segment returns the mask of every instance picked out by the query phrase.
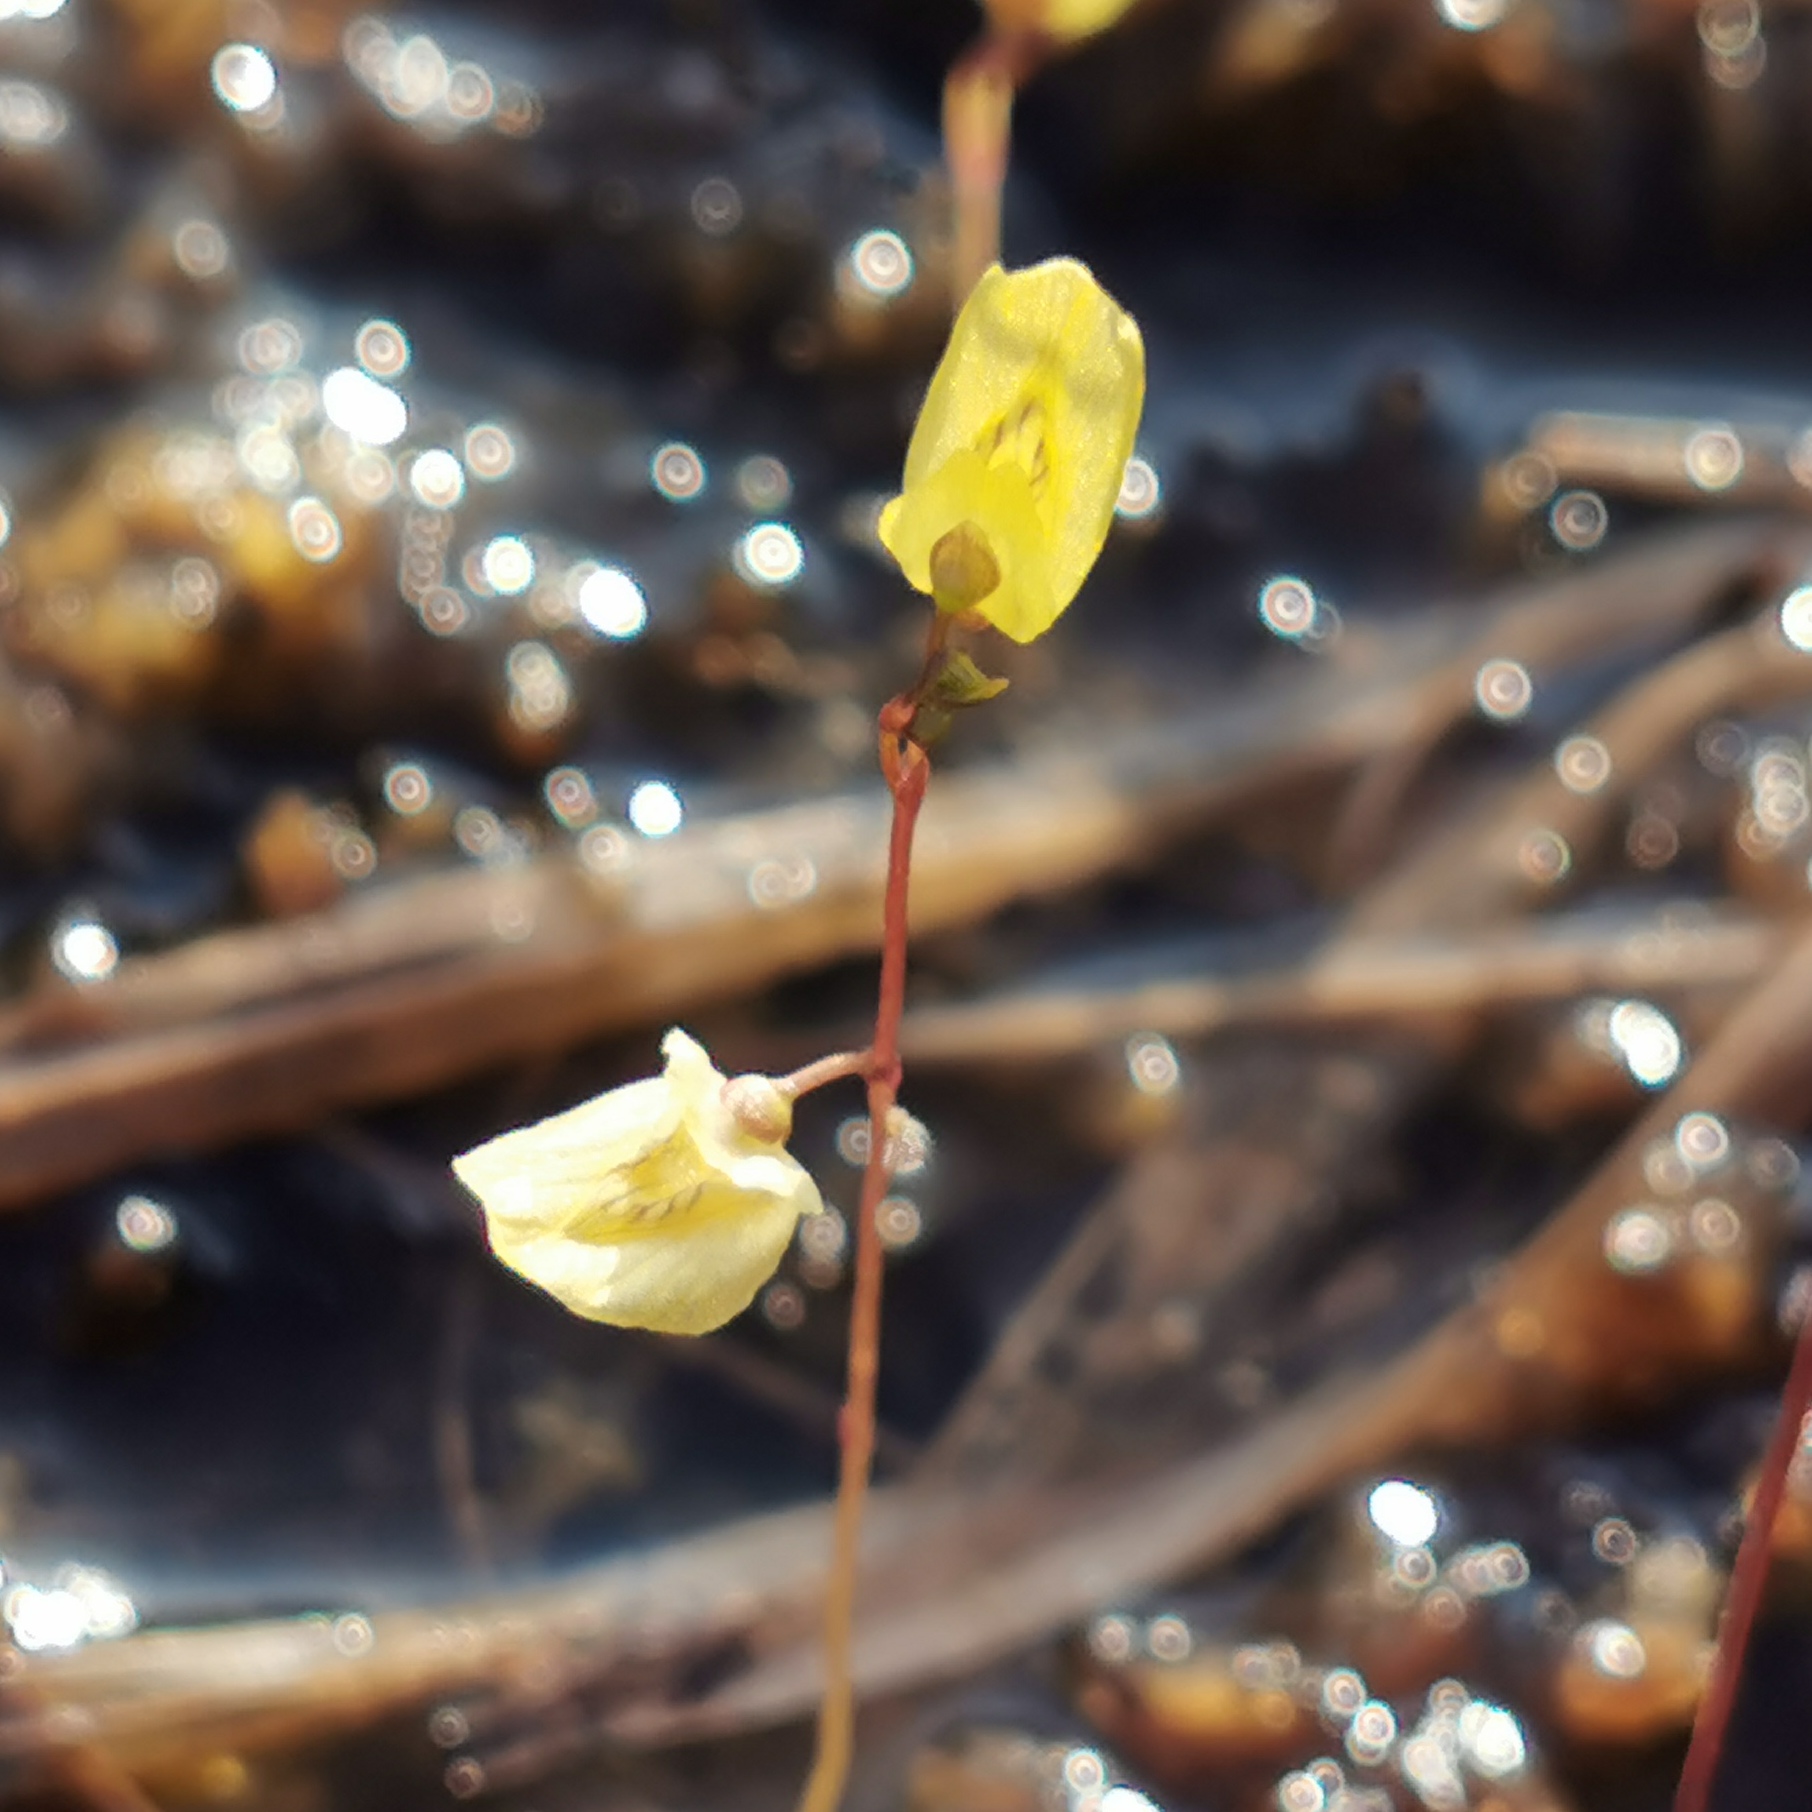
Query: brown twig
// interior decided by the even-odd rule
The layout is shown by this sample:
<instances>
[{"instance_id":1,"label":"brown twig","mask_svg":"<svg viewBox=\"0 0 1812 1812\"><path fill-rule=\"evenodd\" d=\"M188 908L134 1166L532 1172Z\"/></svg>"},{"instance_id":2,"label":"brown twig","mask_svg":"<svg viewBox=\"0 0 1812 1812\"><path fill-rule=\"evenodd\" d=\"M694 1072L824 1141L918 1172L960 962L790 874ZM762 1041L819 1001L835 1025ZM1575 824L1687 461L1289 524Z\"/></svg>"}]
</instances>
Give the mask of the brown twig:
<instances>
[{"instance_id":1,"label":"brown twig","mask_svg":"<svg viewBox=\"0 0 1812 1812\"><path fill-rule=\"evenodd\" d=\"M1227 975L1158 975L1126 986L1062 988L1035 984L975 1001L916 1009L902 1027L902 1051L916 1065L1022 1062L1086 1053L1137 1033L1192 1039L1236 1027L1345 1024L1470 1015L1598 993L1676 993L1747 986L1777 961L1792 932L1783 925L1741 913L1719 912L1688 919L1675 912L1611 917L1587 912L1547 916L1532 926L1496 927L1468 936L1435 935L1376 937L1338 934L1300 963Z\"/></svg>"},{"instance_id":2,"label":"brown twig","mask_svg":"<svg viewBox=\"0 0 1812 1812\"><path fill-rule=\"evenodd\" d=\"M661 1020L875 944L883 821L876 802L856 796L696 824L663 844L631 845L622 872L593 884L567 860L546 859L516 871L461 871L384 884L306 919L218 932L171 952L127 959L109 982L81 992L56 982L0 1013L0 1207L17 1206L155 1154L304 1127L339 1109L423 1092L483 1068L561 1050L601 1033ZM969 769L942 782L929 808L913 892L921 931L971 922L1015 898L1063 889L1147 855L1159 841L1280 783L1327 775L1470 711L1479 661L1500 654L1541 673L1677 634L1761 559L1789 566L1807 555L1805 533L1754 521L1694 526L1552 582L1520 586L1462 618L1441 610L1382 631L1349 630L1350 649L1192 714L1047 751L1027 765ZM751 867L769 857L809 863L818 884L796 905L765 911L750 903Z\"/></svg>"}]
</instances>

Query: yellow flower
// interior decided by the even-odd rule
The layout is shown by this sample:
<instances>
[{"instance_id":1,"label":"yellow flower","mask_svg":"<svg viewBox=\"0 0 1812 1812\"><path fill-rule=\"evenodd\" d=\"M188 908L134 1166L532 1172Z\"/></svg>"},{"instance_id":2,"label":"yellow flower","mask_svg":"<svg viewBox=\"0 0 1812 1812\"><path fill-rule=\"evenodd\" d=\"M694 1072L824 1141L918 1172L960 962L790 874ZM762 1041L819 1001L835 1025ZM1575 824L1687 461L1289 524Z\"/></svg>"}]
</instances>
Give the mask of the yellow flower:
<instances>
[{"instance_id":1,"label":"yellow flower","mask_svg":"<svg viewBox=\"0 0 1812 1812\"><path fill-rule=\"evenodd\" d=\"M1103 31L1129 10L1134 0L983 0L984 8L997 31L1033 31L1066 45Z\"/></svg>"},{"instance_id":2,"label":"yellow flower","mask_svg":"<svg viewBox=\"0 0 1812 1812\"><path fill-rule=\"evenodd\" d=\"M1136 324L1103 290L1085 265L1056 258L1020 272L989 268L963 306L918 418L906 459L903 491L880 513L879 536L915 588L935 594L942 609L976 608L995 628L1023 643L1045 632L1075 596L1104 544L1141 413L1144 390L1144 350Z\"/></svg>"},{"instance_id":3,"label":"yellow flower","mask_svg":"<svg viewBox=\"0 0 1812 1812\"><path fill-rule=\"evenodd\" d=\"M492 1250L502 1262L585 1318L672 1333L701 1334L719 1326L746 1307L783 1257L800 1216L823 1207L815 1182L784 1147L791 1128L791 1098L764 1076L727 1080L688 1034L673 1028L664 1038L665 1074L616 1089L531 1126L504 1134L454 1160L453 1171L482 1204Z\"/></svg>"}]
</instances>

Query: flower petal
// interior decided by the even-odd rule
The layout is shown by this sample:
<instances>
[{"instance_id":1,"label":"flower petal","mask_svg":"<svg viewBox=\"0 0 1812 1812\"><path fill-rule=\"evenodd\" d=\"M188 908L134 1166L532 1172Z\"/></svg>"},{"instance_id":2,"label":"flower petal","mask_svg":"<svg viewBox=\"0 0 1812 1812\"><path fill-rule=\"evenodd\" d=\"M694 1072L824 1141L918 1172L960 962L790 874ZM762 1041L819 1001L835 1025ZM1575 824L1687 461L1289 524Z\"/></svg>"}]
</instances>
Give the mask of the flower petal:
<instances>
[{"instance_id":1,"label":"flower petal","mask_svg":"<svg viewBox=\"0 0 1812 1812\"><path fill-rule=\"evenodd\" d=\"M455 1175L479 1200L494 1236L501 1223L521 1234L567 1227L576 1217L595 1210L616 1176L628 1173L676 1135L682 1115L665 1077L643 1080L607 1092L554 1116L502 1135L452 1160Z\"/></svg>"},{"instance_id":2,"label":"flower petal","mask_svg":"<svg viewBox=\"0 0 1812 1812\"><path fill-rule=\"evenodd\" d=\"M1061 607L1053 602L1045 531L1028 481L1018 469L990 465L975 449L960 449L925 483L903 494L882 514L881 539L899 563L909 584L931 593L930 557L932 548L949 531L966 520L982 529L1001 572L1001 584L976 607L991 623L1022 643L1047 630Z\"/></svg>"},{"instance_id":3,"label":"flower petal","mask_svg":"<svg viewBox=\"0 0 1812 1812\"><path fill-rule=\"evenodd\" d=\"M722 1325L748 1306L784 1256L800 1215L821 1209L820 1195L810 1176L789 1156L750 1161L778 1166L779 1190L751 1190L718 1178L648 1231L629 1230L620 1239L581 1240L543 1231L518 1240L493 1227L493 1249L500 1260L584 1318L676 1334L702 1334Z\"/></svg>"},{"instance_id":4,"label":"flower petal","mask_svg":"<svg viewBox=\"0 0 1812 1812\"><path fill-rule=\"evenodd\" d=\"M1105 544L1144 401L1144 355L1138 329L1082 264L1056 258L1016 273L990 268L964 303L928 392L908 449L902 494L883 510L879 532L912 584L929 591L929 549L946 529L967 518L983 530L1003 567L1003 585L978 607L998 628L1024 642L1043 632L1072 600ZM1034 507L1038 533L1029 534L1019 505L1028 495ZM976 457L992 476L984 484L973 461ZM1043 557L1035 561L1028 550L1035 540ZM1010 584L1004 576L1010 562L1018 575Z\"/></svg>"},{"instance_id":5,"label":"flower petal","mask_svg":"<svg viewBox=\"0 0 1812 1812\"><path fill-rule=\"evenodd\" d=\"M781 1260L800 1214L822 1207L816 1184L784 1148L750 1137L724 1105L724 1078L697 1042L676 1028L664 1039L665 1074L619 1088L532 1126L503 1135L453 1161L455 1172L484 1207L488 1237L496 1257L576 1313L592 1319L677 1333L704 1333L742 1310Z\"/></svg>"}]
</instances>

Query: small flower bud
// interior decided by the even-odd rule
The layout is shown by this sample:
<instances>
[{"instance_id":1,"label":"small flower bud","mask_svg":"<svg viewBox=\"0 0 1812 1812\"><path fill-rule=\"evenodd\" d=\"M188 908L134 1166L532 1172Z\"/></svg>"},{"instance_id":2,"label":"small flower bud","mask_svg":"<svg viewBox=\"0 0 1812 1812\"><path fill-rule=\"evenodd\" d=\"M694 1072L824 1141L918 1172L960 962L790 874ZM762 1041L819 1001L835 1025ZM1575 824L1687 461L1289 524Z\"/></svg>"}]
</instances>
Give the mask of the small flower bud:
<instances>
[{"instance_id":1,"label":"small flower bud","mask_svg":"<svg viewBox=\"0 0 1812 1812\"><path fill-rule=\"evenodd\" d=\"M727 1080L722 1087L722 1103L741 1133L761 1143L783 1145L789 1137L792 1129L792 1101L773 1079L759 1074L744 1074Z\"/></svg>"},{"instance_id":2,"label":"small flower bud","mask_svg":"<svg viewBox=\"0 0 1812 1812\"><path fill-rule=\"evenodd\" d=\"M931 1133L925 1125L901 1107L895 1106L889 1111L885 1152L889 1173L895 1175L911 1175L923 1169L929 1160L933 1142Z\"/></svg>"},{"instance_id":3,"label":"small flower bud","mask_svg":"<svg viewBox=\"0 0 1812 1812\"><path fill-rule=\"evenodd\" d=\"M1000 586L1001 570L985 533L972 521L965 519L939 538L930 551L930 573L935 601L941 610L954 612L968 610L979 604Z\"/></svg>"}]
</instances>

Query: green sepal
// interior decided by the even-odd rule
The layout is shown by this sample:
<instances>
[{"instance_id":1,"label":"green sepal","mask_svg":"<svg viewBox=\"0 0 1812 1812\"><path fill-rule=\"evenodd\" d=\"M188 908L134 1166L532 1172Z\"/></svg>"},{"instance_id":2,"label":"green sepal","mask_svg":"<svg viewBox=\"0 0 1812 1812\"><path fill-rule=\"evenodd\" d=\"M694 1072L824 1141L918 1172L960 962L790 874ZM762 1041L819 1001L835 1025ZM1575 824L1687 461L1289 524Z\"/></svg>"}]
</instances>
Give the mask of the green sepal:
<instances>
[{"instance_id":1,"label":"green sepal","mask_svg":"<svg viewBox=\"0 0 1812 1812\"><path fill-rule=\"evenodd\" d=\"M923 694L924 704L945 713L982 704L998 696L1008 688L1008 679L986 675L966 653L953 650L946 653L940 666Z\"/></svg>"}]
</instances>

